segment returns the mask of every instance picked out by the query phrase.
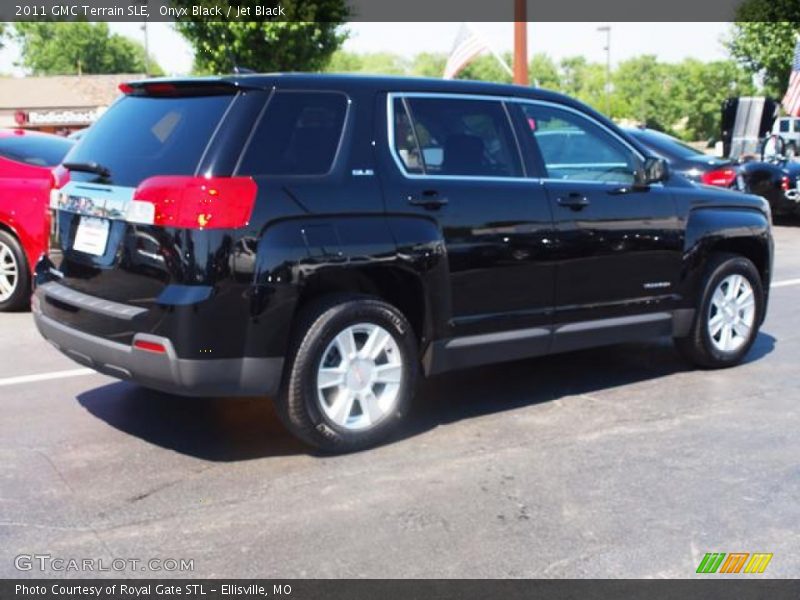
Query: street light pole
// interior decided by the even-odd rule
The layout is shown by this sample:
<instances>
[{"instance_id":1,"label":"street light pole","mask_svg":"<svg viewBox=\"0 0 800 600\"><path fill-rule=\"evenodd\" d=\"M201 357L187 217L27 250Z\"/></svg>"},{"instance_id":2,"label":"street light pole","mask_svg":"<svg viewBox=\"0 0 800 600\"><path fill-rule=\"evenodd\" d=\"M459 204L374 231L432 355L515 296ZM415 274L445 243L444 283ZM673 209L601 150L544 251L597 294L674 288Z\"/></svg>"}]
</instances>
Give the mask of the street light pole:
<instances>
[{"instance_id":1,"label":"street light pole","mask_svg":"<svg viewBox=\"0 0 800 600\"><path fill-rule=\"evenodd\" d=\"M605 111L607 116L610 116L610 102L611 80L611 64L610 55L611 33L611 26L602 26L597 28L597 32L605 32L606 36L606 44L604 48L606 55L606 71L605 94Z\"/></svg>"}]
</instances>

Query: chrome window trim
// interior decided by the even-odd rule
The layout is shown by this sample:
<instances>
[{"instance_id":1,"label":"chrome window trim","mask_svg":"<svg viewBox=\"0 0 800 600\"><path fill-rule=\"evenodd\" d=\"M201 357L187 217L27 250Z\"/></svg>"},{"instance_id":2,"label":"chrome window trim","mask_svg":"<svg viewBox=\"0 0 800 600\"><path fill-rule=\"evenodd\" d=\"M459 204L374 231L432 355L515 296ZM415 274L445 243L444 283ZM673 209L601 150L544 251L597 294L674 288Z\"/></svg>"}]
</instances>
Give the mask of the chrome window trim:
<instances>
[{"instance_id":1,"label":"chrome window trim","mask_svg":"<svg viewBox=\"0 0 800 600\"><path fill-rule=\"evenodd\" d=\"M608 185L618 185L620 182L601 182L594 180L573 180L526 176L514 177L472 176L415 174L408 172L394 149L394 116L393 103L394 99L417 98L429 98L489 101L500 102L508 114L506 105L511 103L547 106L573 113L589 121L609 134L637 157L640 161L644 161L646 157L626 140L601 122L583 112L572 107L551 101L510 96L450 93L444 92L388 92L387 97L387 146L392 158L402 175L408 179L456 180L469 181L535 181L539 182L558 181L577 183L604 183ZM525 172L525 160L519 147L518 154ZM517 133L513 121L508 120L516 139Z\"/></svg>"}]
</instances>

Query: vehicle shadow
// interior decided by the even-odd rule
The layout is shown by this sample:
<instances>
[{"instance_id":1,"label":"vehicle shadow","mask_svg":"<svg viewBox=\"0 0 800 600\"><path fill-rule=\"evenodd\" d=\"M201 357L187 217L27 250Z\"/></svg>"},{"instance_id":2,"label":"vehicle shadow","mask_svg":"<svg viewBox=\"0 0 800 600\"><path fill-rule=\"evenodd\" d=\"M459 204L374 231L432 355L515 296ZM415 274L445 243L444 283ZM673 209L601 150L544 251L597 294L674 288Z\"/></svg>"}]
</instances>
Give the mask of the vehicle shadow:
<instances>
[{"instance_id":1,"label":"vehicle shadow","mask_svg":"<svg viewBox=\"0 0 800 600\"><path fill-rule=\"evenodd\" d=\"M189 398L153 391L128 382L121 381L86 391L78 395L77 400L89 413L119 430L153 444L184 454L211 461L226 462L246 460L265 457L307 453L308 448L288 433L283 427L274 411L272 403L267 398Z\"/></svg>"},{"instance_id":2,"label":"vehicle shadow","mask_svg":"<svg viewBox=\"0 0 800 600\"><path fill-rule=\"evenodd\" d=\"M477 368L432 378L425 383L404 431L398 435L405 437L413 436L440 425L493 413L556 400L563 397L594 393L643 381L654 380L677 373L696 370L677 353L670 339L641 342L547 356L531 360ZM761 331L743 363L747 364L759 360L774 350L776 338ZM703 370L697 370L698 376L702 377Z\"/></svg>"},{"instance_id":3,"label":"vehicle shadow","mask_svg":"<svg viewBox=\"0 0 800 600\"><path fill-rule=\"evenodd\" d=\"M466 370L434 377L422 383L410 415L390 442L409 438L444 424L551 401L567 396L585 394L662 377L691 369L675 351L669 340L656 340L648 343L628 344L588 350ZM152 391L127 382L118 382L83 392L76 399L91 414L119 430L155 445L198 458L218 462L240 461L266 457L299 454L324 455L313 451L290 435L280 423L269 400L262 398L185 398ZM745 361L755 362L773 351L776 341L771 335L761 332Z\"/></svg>"}]
</instances>

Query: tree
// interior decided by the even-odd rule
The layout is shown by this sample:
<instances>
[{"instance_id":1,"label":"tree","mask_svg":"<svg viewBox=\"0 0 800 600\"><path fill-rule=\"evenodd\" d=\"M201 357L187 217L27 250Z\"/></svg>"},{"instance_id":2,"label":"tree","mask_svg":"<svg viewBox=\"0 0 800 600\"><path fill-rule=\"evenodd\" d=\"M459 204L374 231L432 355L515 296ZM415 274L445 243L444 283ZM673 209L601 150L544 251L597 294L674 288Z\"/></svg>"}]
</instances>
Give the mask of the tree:
<instances>
[{"instance_id":1,"label":"tree","mask_svg":"<svg viewBox=\"0 0 800 600\"><path fill-rule=\"evenodd\" d=\"M531 59L528 66L529 79L532 84L542 88L554 90L559 90L561 86L561 78L555 63L550 57L542 53L537 53Z\"/></svg>"},{"instance_id":2,"label":"tree","mask_svg":"<svg viewBox=\"0 0 800 600\"><path fill-rule=\"evenodd\" d=\"M6 29L6 23L4 22L0 22L0 49L2 49L4 45L4 40Z\"/></svg>"},{"instance_id":3,"label":"tree","mask_svg":"<svg viewBox=\"0 0 800 600\"><path fill-rule=\"evenodd\" d=\"M792 63L797 34L800 33L800 4L795 0L746 0L736 10L736 19L727 46L732 56L754 73L762 76L766 93L776 97L782 97L786 90Z\"/></svg>"},{"instance_id":4,"label":"tree","mask_svg":"<svg viewBox=\"0 0 800 600\"><path fill-rule=\"evenodd\" d=\"M511 83L512 77L492 54L487 53L478 57L467 65L457 76L458 79L468 79L504 83ZM511 56L507 52L503 57L504 61L509 65L511 64Z\"/></svg>"},{"instance_id":5,"label":"tree","mask_svg":"<svg viewBox=\"0 0 800 600\"><path fill-rule=\"evenodd\" d=\"M410 74L415 76L437 78L442 77L447 60L447 55L442 53L431 53L425 52L416 55L411 63Z\"/></svg>"},{"instance_id":6,"label":"tree","mask_svg":"<svg viewBox=\"0 0 800 600\"><path fill-rule=\"evenodd\" d=\"M20 46L21 64L37 75L125 73L145 73L145 51L141 44L117 34L110 34L107 23L67 22L16 22L14 26L14 35ZM152 58L149 63L151 74L164 74Z\"/></svg>"},{"instance_id":7,"label":"tree","mask_svg":"<svg viewBox=\"0 0 800 600\"><path fill-rule=\"evenodd\" d=\"M176 28L195 49L195 70L201 73L231 73L236 65L260 72L285 71L321 71L346 38L342 25L349 12L344 0L317 0L310 2L299 0L284 0L281 5L285 13L279 21L270 19L217 22L200 17L194 17L176 22ZM230 5L233 12L244 7L249 9L251 17L256 17L255 10L264 4L259 0L243 0ZM187 8L191 16L193 7L203 3L196 0L172 0L174 6ZM225 10L229 2L220 0L213 3Z\"/></svg>"},{"instance_id":8,"label":"tree","mask_svg":"<svg viewBox=\"0 0 800 600\"><path fill-rule=\"evenodd\" d=\"M329 72L350 73L368 73L394 75L403 75L407 73L408 66L403 58L395 54L387 52L359 54L341 51L337 51L332 56L325 70Z\"/></svg>"},{"instance_id":9,"label":"tree","mask_svg":"<svg viewBox=\"0 0 800 600\"><path fill-rule=\"evenodd\" d=\"M599 63L590 63L583 57L571 57L563 59L559 64L560 78L560 91L576 98L599 110L605 110L606 67ZM614 111L612 106L611 115L619 116L619 111Z\"/></svg>"},{"instance_id":10,"label":"tree","mask_svg":"<svg viewBox=\"0 0 800 600\"><path fill-rule=\"evenodd\" d=\"M677 65L672 66L672 76L674 83L674 95L677 111L684 116L679 122L677 127L673 127L675 133L686 140L718 139L720 135L720 113L722 101L730 97L755 94L755 88L750 73L734 61L728 60L704 63L694 59L688 59Z\"/></svg>"},{"instance_id":11,"label":"tree","mask_svg":"<svg viewBox=\"0 0 800 600\"><path fill-rule=\"evenodd\" d=\"M678 104L675 95L674 69L669 65L659 63L654 55L645 55L623 61L619 64L612 78L614 89L614 107L612 115L632 119L649 127L674 133L676 124L685 112Z\"/></svg>"}]
</instances>

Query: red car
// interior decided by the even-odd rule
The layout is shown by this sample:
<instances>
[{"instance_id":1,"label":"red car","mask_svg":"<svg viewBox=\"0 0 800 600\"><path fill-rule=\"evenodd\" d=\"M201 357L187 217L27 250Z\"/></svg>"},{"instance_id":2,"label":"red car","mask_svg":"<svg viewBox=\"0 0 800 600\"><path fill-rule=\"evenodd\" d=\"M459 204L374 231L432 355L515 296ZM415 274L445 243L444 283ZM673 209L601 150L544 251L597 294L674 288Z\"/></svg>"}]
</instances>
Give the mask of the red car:
<instances>
[{"instance_id":1,"label":"red car","mask_svg":"<svg viewBox=\"0 0 800 600\"><path fill-rule=\"evenodd\" d=\"M28 307L31 288L31 268L46 249L48 230L48 209L50 192L54 182L53 168L60 163L75 142L58 136L22 130L0 130L0 312Z\"/></svg>"}]
</instances>

